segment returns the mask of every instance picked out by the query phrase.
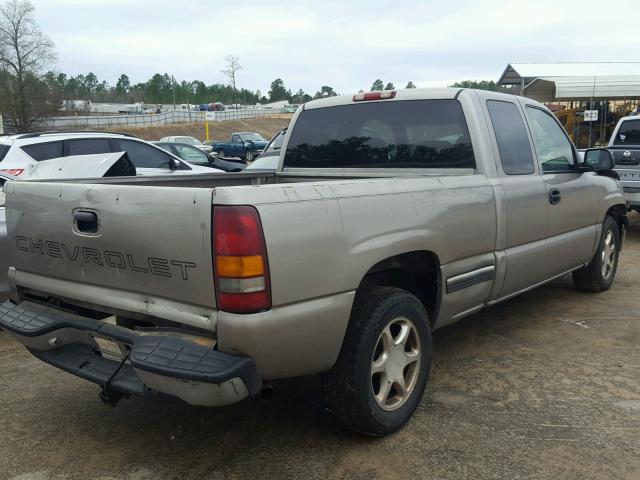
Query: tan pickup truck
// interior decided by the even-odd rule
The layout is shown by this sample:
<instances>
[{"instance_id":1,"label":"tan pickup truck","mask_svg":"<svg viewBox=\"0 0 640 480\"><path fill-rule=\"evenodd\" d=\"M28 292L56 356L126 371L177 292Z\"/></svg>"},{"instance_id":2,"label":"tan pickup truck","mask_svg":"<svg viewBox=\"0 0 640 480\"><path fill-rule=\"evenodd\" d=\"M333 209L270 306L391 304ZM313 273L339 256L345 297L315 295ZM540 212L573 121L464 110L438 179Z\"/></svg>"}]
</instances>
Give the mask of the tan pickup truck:
<instances>
[{"instance_id":1,"label":"tan pickup truck","mask_svg":"<svg viewBox=\"0 0 640 480\"><path fill-rule=\"evenodd\" d=\"M102 399L114 404L121 396L167 394L195 405L225 405L259 393L268 380L312 374L324 375L328 406L347 427L371 435L389 434L407 421L422 398L432 361L432 331L571 271L578 289L597 292L608 289L613 282L626 224L626 204L608 150L588 150L582 161L560 125L544 106L526 98L463 89L411 90L339 96L306 103L295 115L284 139L277 170L175 177L118 178L77 181L12 182L6 186L12 300L0 307L0 325L43 361L100 385Z\"/></svg>"}]
</instances>

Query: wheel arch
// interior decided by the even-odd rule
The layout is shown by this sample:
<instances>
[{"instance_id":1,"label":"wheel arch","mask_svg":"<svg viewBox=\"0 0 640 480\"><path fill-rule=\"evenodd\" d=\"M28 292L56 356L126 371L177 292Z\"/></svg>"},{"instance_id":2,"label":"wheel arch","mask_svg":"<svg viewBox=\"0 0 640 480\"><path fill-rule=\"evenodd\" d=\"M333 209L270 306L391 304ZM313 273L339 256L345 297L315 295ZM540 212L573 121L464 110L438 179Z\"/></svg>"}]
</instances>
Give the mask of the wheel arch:
<instances>
[{"instance_id":1,"label":"wheel arch","mask_svg":"<svg viewBox=\"0 0 640 480\"><path fill-rule=\"evenodd\" d=\"M608 216L612 217L618 225L619 233L620 234L621 248L624 241L625 232L628 228L629 222L626 213L627 213L627 209L626 205L621 204L617 204L610 207L605 214L605 218Z\"/></svg>"},{"instance_id":2,"label":"wheel arch","mask_svg":"<svg viewBox=\"0 0 640 480\"><path fill-rule=\"evenodd\" d=\"M387 286L400 288L408 291L416 296L424 306L427 311L431 328L433 328L439 311L442 294L442 287L440 263L438 256L433 251L423 250L416 250L394 255L378 262L367 271L360 282L356 291L356 295L376 286Z\"/></svg>"}]
</instances>

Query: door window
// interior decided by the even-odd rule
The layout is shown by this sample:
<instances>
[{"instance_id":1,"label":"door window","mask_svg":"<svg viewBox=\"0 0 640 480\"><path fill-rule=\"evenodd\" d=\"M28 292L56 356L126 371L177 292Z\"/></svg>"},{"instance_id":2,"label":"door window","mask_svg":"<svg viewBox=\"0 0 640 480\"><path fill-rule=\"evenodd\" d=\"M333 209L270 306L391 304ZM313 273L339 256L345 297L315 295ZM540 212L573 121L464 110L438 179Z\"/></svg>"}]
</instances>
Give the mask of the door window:
<instances>
[{"instance_id":1,"label":"door window","mask_svg":"<svg viewBox=\"0 0 640 480\"><path fill-rule=\"evenodd\" d=\"M543 173L551 173L561 171L573 171L574 161L574 150L564 131L550 114L538 108L527 106L526 111L527 117L534 143L535 148Z\"/></svg>"},{"instance_id":2,"label":"door window","mask_svg":"<svg viewBox=\"0 0 640 480\"><path fill-rule=\"evenodd\" d=\"M175 147L179 154L180 158L189 162L192 163L204 165L209 165L209 158L206 153L199 149L188 145L176 144Z\"/></svg>"},{"instance_id":3,"label":"door window","mask_svg":"<svg viewBox=\"0 0 640 480\"><path fill-rule=\"evenodd\" d=\"M68 140L68 156L77 155L87 155L94 154L109 153L112 151L110 146L109 139L81 139L77 140Z\"/></svg>"},{"instance_id":4,"label":"door window","mask_svg":"<svg viewBox=\"0 0 640 480\"><path fill-rule=\"evenodd\" d=\"M54 142L38 143L21 147L24 152L37 161L43 161L62 157L63 153L63 141L56 141Z\"/></svg>"},{"instance_id":5,"label":"door window","mask_svg":"<svg viewBox=\"0 0 640 480\"><path fill-rule=\"evenodd\" d=\"M488 109L495 134L502 166L505 173L509 175L513 175L530 174L534 172L534 162L530 144L525 125L519 110L515 104L509 102L489 100L487 104Z\"/></svg>"},{"instance_id":6,"label":"door window","mask_svg":"<svg viewBox=\"0 0 640 480\"><path fill-rule=\"evenodd\" d=\"M170 156L159 149L141 142L130 140L122 140L118 139L116 141L118 145L117 151L126 151L132 163L138 168L163 168L168 169L172 160Z\"/></svg>"}]
</instances>

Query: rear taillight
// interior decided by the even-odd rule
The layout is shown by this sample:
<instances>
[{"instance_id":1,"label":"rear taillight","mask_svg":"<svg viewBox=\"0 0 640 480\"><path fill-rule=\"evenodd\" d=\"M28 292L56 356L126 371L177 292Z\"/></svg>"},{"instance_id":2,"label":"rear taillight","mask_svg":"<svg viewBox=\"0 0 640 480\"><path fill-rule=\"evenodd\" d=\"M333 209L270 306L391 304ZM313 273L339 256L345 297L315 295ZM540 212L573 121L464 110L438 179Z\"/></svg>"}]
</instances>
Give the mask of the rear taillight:
<instances>
[{"instance_id":1,"label":"rear taillight","mask_svg":"<svg viewBox=\"0 0 640 480\"><path fill-rule=\"evenodd\" d=\"M13 176L17 176L21 175L24 171L24 169L2 169L1 171Z\"/></svg>"},{"instance_id":2,"label":"rear taillight","mask_svg":"<svg viewBox=\"0 0 640 480\"><path fill-rule=\"evenodd\" d=\"M259 215L256 209L250 206L216 206L213 210L213 266L217 305L220 310L233 313L251 313L270 309L271 303L270 284L265 240Z\"/></svg>"}]
</instances>

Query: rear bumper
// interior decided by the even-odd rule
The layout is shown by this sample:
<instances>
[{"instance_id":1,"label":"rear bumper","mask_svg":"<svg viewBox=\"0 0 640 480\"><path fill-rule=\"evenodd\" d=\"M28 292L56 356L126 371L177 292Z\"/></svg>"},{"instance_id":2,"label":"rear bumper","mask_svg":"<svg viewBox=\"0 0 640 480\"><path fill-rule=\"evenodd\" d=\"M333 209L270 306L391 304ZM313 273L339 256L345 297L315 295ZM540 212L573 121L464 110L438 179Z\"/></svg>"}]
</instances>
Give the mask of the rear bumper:
<instances>
[{"instance_id":1,"label":"rear bumper","mask_svg":"<svg viewBox=\"0 0 640 480\"><path fill-rule=\"evenodd\" d=\"M220 406L234 403L259 392L263 384L252 358L224 353L213 349L213 341L207 338L170 331L153 332L132 330L100 320L84 317L32 302L25 301L17 305L7 301L0 306L0 326L10 333L36 357L49 364L125 396L161 393L177 397L192 405ZM95 338L101 338L115 342L127 352L128 356L125 362L103 356Z\"/></svg>"}]
</instances>

